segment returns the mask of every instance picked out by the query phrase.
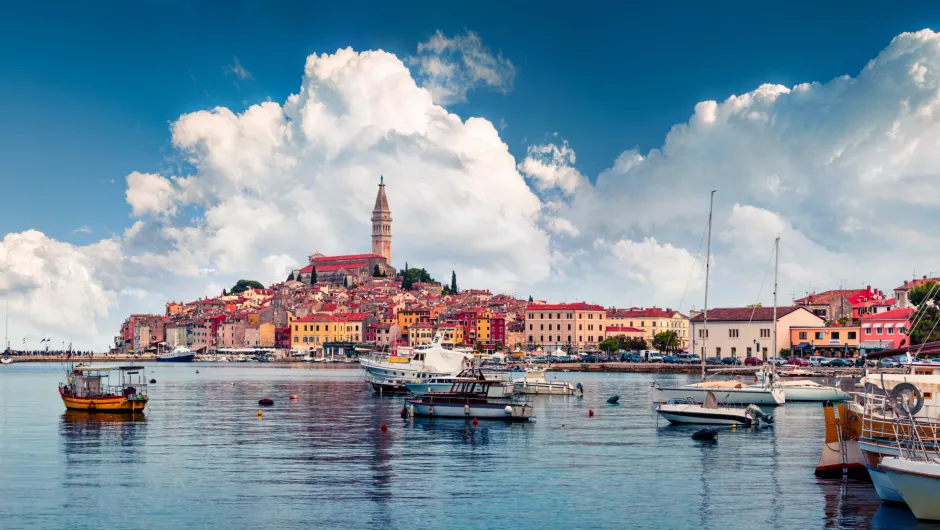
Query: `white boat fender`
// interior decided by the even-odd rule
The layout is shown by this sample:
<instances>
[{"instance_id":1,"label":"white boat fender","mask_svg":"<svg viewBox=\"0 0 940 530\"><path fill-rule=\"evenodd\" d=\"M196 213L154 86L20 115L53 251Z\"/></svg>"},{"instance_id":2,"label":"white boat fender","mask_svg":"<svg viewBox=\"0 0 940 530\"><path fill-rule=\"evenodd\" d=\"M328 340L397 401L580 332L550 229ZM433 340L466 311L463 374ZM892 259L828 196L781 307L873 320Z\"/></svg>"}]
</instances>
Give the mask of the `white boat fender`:
<instances>
[{"instance_id":1,"label":"white boat fender","mask_svg":"<svg viewBox=\"0 0 940 530\"><path fill-rule=\"evenodd\" d=\"M505 413L510 415L513 413L513 409L512 406L508 405L504 408Z\"/></svg>"},{"instance_id":2,"label":"white boat fender","mask_svg":"<svg viewBox=\"0 0 940 530\"><path fill-rule=\"evenodd\" d=\"M470 412L470 409L469 404L465 404L464 407L464 411L465 415L469 416Z\"/></svg>"},{"instance_id":3,"label":"white boat fender","mask_svg":"<svg viewBox=\"0 0 940 530\"><path fill-rule=\"evenodd\" d=\"M409 411L411 416L413 417L414 415L414 404L410 405L410 409Z\"/></svg>"},{"instance_id":4,"label":"white boat fender","mask_svg":"<svg viewBox=\"0 0 940 530\"><path fill-rule=\"evenodd\" d=\"M429 407L429 415L433 415L434 411L434 407L435 406L431 405Z\"/></svg>"}]
</instances>

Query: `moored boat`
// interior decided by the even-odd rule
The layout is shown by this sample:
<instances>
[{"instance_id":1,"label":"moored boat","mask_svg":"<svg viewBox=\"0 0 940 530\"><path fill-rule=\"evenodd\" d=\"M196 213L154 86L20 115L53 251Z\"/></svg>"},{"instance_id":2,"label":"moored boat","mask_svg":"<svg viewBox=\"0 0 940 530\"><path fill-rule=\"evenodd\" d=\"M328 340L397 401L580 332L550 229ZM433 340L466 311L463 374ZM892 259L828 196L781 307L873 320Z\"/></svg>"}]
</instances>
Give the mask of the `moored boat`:
<instances>
[{"instance_id":1,"label":"moored boat","mask_svg":"<svg viewBox=\"0 0 940 530\"><path fill-rule=\"evenodd\" d=\"M411 354L400 355L395 351L389 354L378 352L359 358L360 364L366 371L373 387L376 391L393 392L407 392L406 383L421 382L432 378L453 377L472 364L472 355L462 352L446 349L441 345L442 335L436 335L429 346L416 348Z\"/></svg>"},{"instance_id":2,"label":"moored boat","mask_svg":"<svg viewBox=\"0 0 940 530\"><path fill-rule=\"evenodd\" d=\"M573 395L577 387L566 381L548 381L545 376L544 372L540 370L529 370L522 378L514 380L513 385L513 393L522 394L547 395Z\"/></svg>"},{"instance_id":3,"label":"moored boat","mask_svg":"<svg viewBox=\"0 0 940 530\"><path fill-rule=\"evenodd\" d=\"M157 362L190 362L194 360L195 354L190 350L184 346L177 346L171 351L160 354L157 358Z\"/></svg>"},{"instance_id":4,"label":"moored boat","mask_svg":"<svg viewBox=\"0 0 940 530\"><path fill-rule=\"evenodd\" d=\"M118 413L127 413L142 412L148 402L145 366L97 366L79 365L71 368L66 380L59 385L60 397L68 410L96 411ZM117 377L118 382L112 382L111 376Z\"/></svg>"},{"instance_id":5,"label":"moored boat","mask_svg":"<svg viewBox=\"0 0 940 530\"><path fill-rule=\"evenodd\" d=\"M745 408L726 407L720 406L714 393L709 392L703 403L699 404L690 399L674 399L666 403L658 405L656 409L657 413L671 423L683 424L722 425L742 425L746 426L757 425L762 420L767 423L773 423L773 418L761 410L755 405L749 405Z\"/></svg>"},{"instance_id":6,"label":"moored boat","mask_svg":"<svg viewBox=\"0 0 940 530\"><path fill-rule=\"evenodd\" d=\"M447 392L436 392L426 393L418 398L407 401L407 409L412 416L419 416L469 419L489 419L509 421L527 421L534 417L534 409L530 403L501 397L503 382L487 380L479 370L469 369L460 373Z\"/></svg>"},{"instance_id":7,"label":"moored boat","mask_svg":"<svg viewBox=\"0 0 940 530\"><path fill-rule=\"evenodd\" d=\"M720 402L729 405L755 405L776 406L785 404L784 392L780 389L756 387L749 386L739 381L730 380L726 381L709 381L687 385L667 386L662 386L656 383L652 386L656 389L658 395L655 401L663 403L673 399L681 399L688 398L697 403L703 403L709 393L714 393Z\"/></svg>"},{"instance_id":8,"label":"moored boat","mask_svg":"<svg viewBox=\"0 0 940 530\"><path fill-rule=\"evenodd\" d=\"M880 469L885 473L904 501L919 520L940 521L940 461L936 460L937 455L925 451L917 454L922 456L913 459L911 455L903 455L899 457L886 457L881 460Z\"/></svg>"}]
</instances>

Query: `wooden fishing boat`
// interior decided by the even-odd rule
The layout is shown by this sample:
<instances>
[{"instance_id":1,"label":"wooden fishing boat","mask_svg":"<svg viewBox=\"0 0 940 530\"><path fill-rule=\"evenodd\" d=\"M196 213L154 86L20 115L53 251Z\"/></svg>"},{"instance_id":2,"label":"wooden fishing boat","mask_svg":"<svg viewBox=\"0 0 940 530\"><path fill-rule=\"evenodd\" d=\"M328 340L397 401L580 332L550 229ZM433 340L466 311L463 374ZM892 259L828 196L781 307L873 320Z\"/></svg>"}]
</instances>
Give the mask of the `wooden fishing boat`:
<instances>
[{"instance_id":1,"label":"wooden fishing boat","mask_svg":"<svg viewBox=\"0 0 940 530\"><path fill-rule=\"evenodd\" d=\"M59 384L59 393L67 409L92 412L97 411L111 413L131 413L142 412L149 401L144 366L98 366L78 365L71 368L65 381Z\"/></svg>"},{"instance_id":2,"label":"wooden fishing boat","mask_svg":"<svg viewBox=\"0 0 940 530\"><path fill-rule=\"evenodd\" d=\"M462 372L453 380L450 390L446 392L427 392L418 398L407 401L407 406L412 416L473 419L492 419L510 421L527 421L534 417L534 410L531 404L525 401L505 397L503 382L486 379L478 369L469 369Z\"/></svg>"}]
</instances>

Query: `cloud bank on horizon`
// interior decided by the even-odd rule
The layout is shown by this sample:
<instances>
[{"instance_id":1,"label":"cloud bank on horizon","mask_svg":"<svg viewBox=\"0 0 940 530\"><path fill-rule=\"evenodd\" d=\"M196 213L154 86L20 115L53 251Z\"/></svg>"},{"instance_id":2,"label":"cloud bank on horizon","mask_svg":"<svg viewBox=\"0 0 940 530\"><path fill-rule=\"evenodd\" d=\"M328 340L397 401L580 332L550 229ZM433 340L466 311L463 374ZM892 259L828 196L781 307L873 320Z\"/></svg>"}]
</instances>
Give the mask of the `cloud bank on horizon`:
<instances>
[{"instance_id":1,"label":"cloud bank on horizon","mask_svg":"<svg viewBox=\"0 0 940 530\"><path fill-rule=\"evenodd\" d=\"M79 347L104 347L130 312L162 312L163 302L216 294L244 276L268 283L281 280L311 252L350 253L368 251L371 208L379 175L385 175L394 222L393 259L400 268L405 260L441 274L456 269L461 284L559 301L583 299L609 305L701 306L703 235L710 189L717 188L713 235L712 306L770 302L768 267L774 236L781 234L780 299L785 303L812 287L830 288L849 278L887 289L938 261L935 206L940 190L940 34L925 30L899 35L857 75L793 86L763 85L748 93L697 104L689 121L673 126L660 148L643 153L627 148L593 183L576 168L576 152L563 140L530 146L524 160L515 160L493 123L481 118L462 118L442 107L477 87L508 91L516 71L510 62L486 49L472 33L450 39L439 33L405 61L388 52L345 49L307 57L300 89L281 103L265 101L237 114L224 106L185 114L171 125L172 144L191 171L178 175L144 167L125 178L132 219L122 235L82 247L55 240L35 230L7 234L0 243L0 292L8 303L14 337L68 336Z\"/></svg>"}]
</instances>

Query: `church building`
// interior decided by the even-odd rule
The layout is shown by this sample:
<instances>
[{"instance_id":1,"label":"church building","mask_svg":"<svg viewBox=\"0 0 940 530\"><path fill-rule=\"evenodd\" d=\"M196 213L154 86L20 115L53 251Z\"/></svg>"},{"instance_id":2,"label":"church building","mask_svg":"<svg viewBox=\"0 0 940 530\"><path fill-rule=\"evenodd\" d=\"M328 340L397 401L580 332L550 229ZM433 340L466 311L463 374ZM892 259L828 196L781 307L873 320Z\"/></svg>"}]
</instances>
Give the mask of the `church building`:
<instances>
[{"instance_id":1,"label":"church building","mask_svg":"<svg viewBox=\"0 0 940 530\"><path fill-rule=\"evenodd\" d=\"M338 286L345 285L361 284L374 274L376 266L380 272L392 278L397 272L391 265L391 224L392 220L385 189L384 177L380 177L379 187L371 217L372 230L371 243L372 252L368 254L333 256L326 256L317 252L309 257L309 264L305 267L294 271L295 279L308 284L315 270L317 282L328 282Z\"/></svg>"}]
</instances>

